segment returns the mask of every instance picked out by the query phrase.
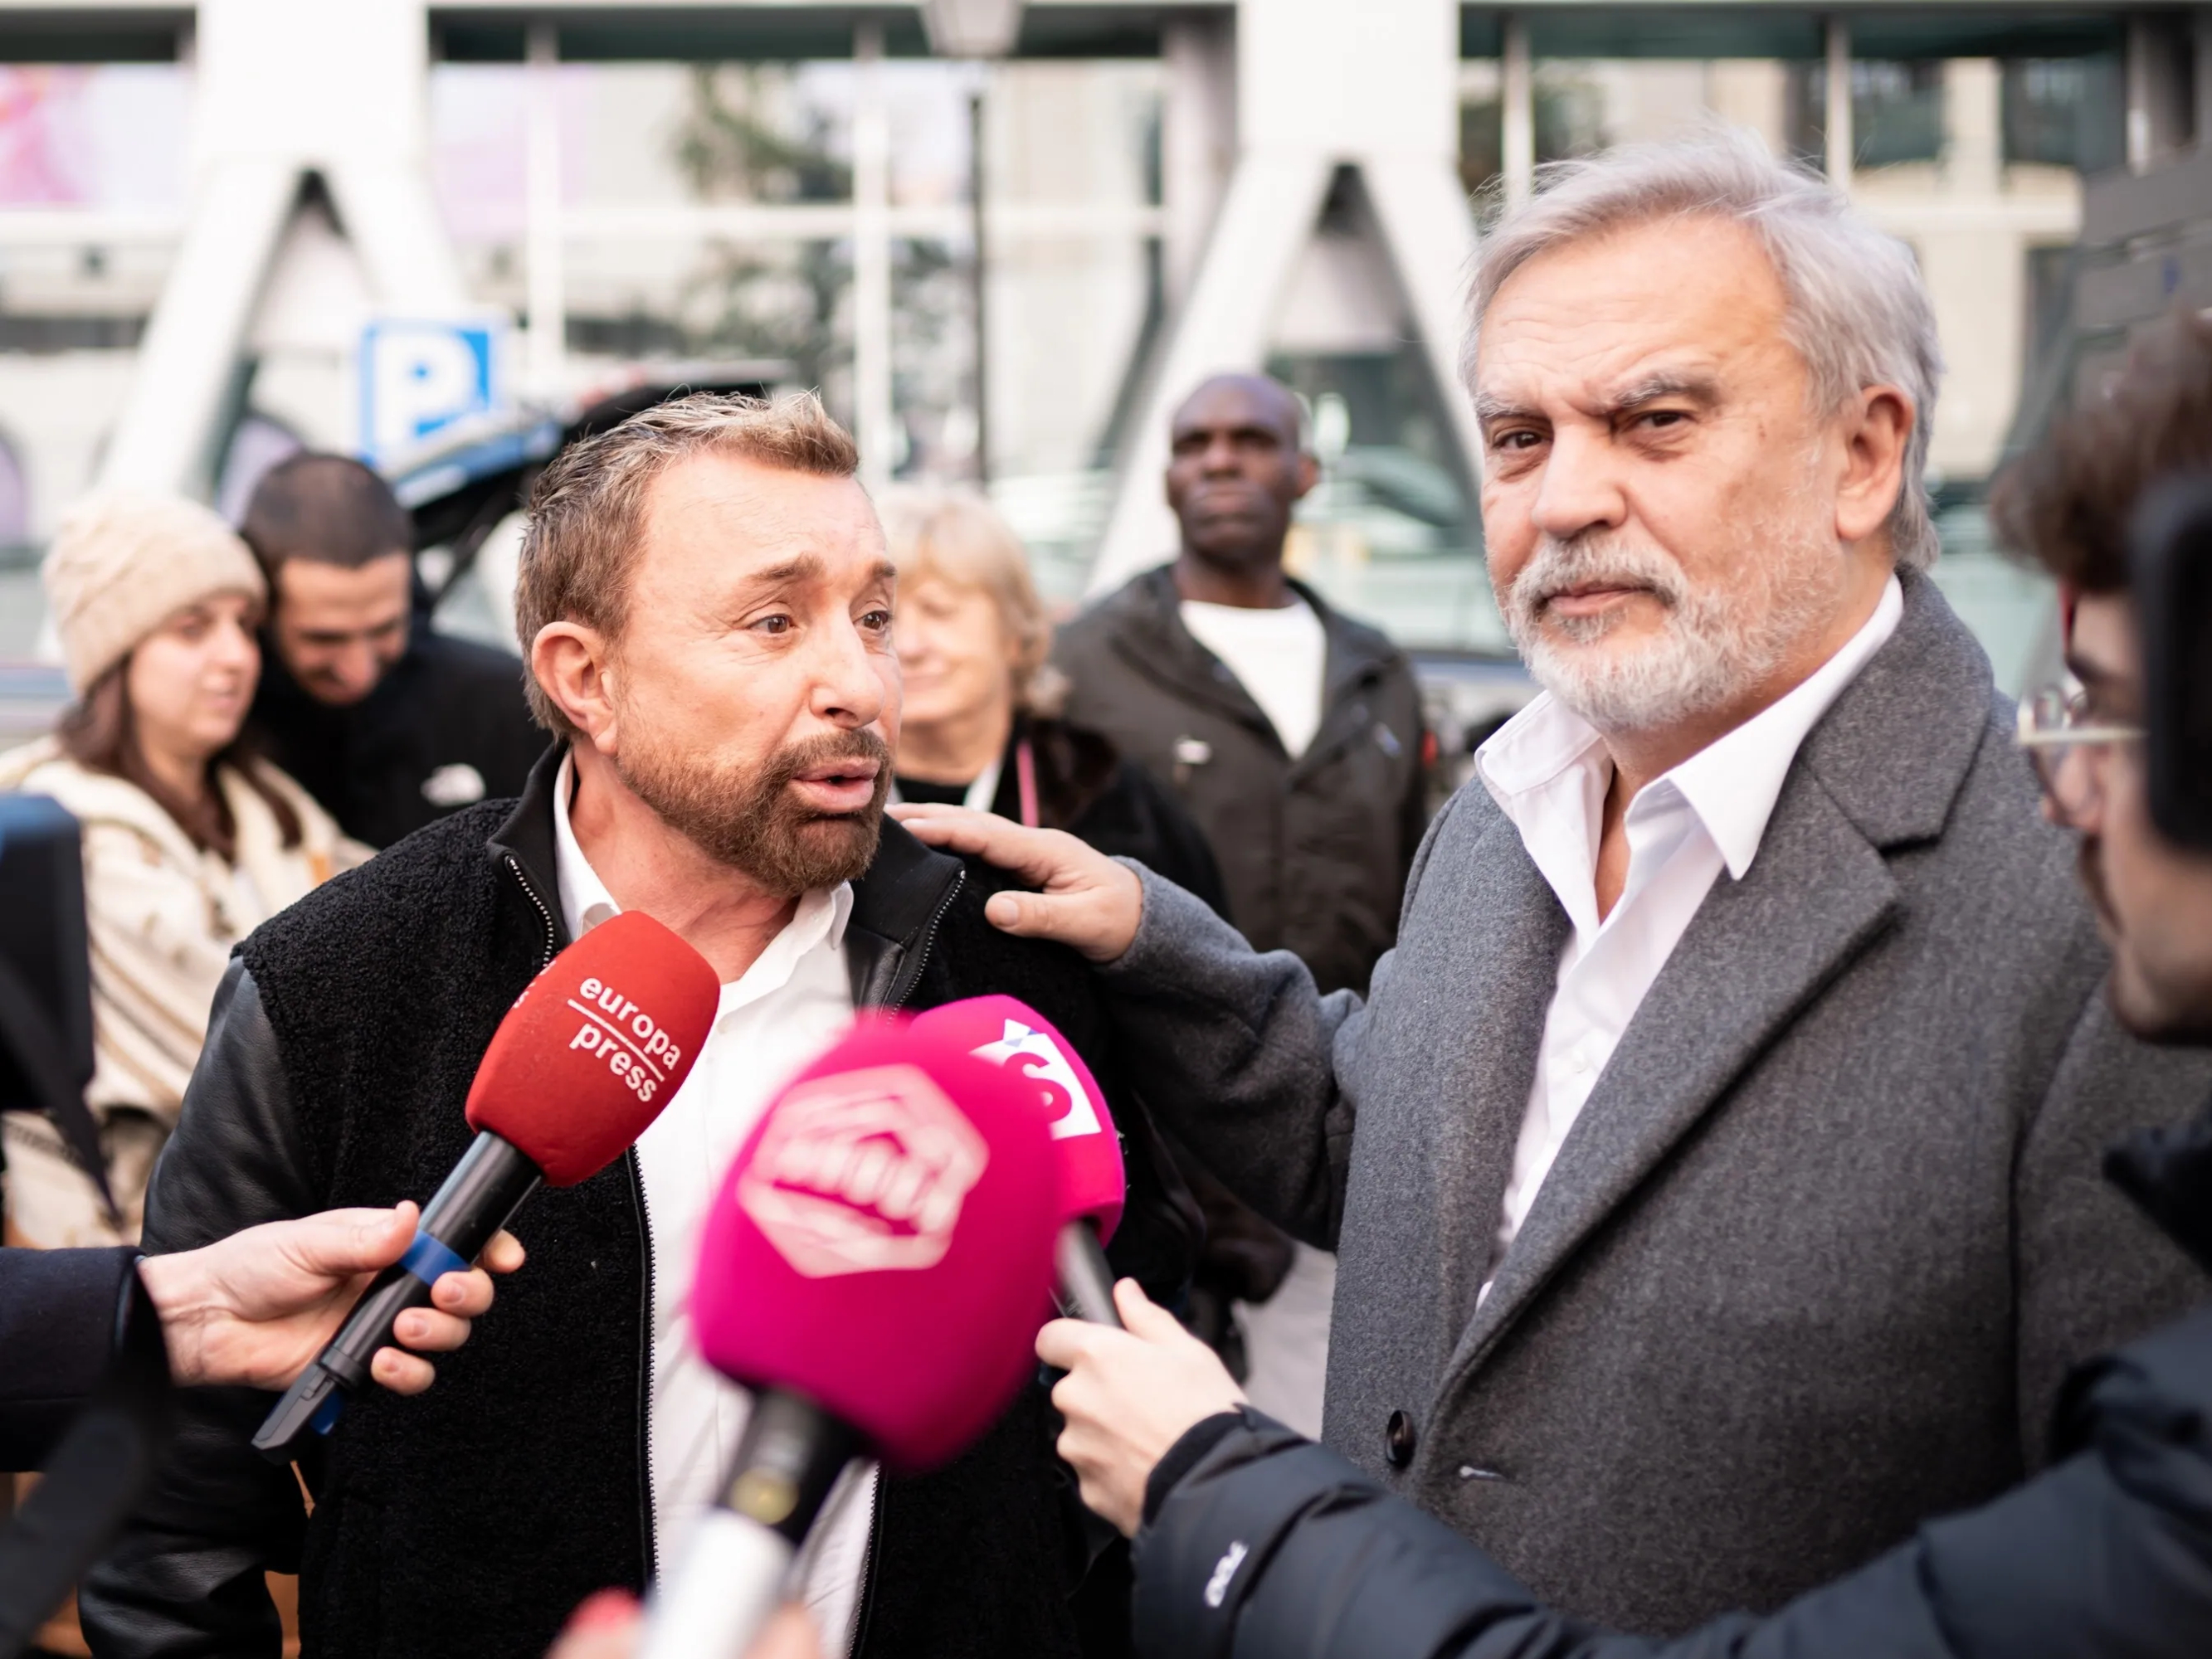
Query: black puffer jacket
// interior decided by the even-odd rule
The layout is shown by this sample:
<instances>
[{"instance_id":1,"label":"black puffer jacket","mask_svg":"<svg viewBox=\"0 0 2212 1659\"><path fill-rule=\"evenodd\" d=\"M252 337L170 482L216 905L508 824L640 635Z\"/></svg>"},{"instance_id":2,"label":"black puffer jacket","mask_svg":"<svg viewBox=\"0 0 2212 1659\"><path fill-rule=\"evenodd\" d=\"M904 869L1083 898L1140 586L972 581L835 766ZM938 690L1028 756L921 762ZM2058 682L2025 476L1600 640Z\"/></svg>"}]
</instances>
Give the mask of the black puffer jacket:
<instances>
[{"instance_id":1,"label":"black puffer jacket","mask_svg":"<svg viewBox=\"0 0 2212 1659\"><path fill-rule=\"evenodd\" d=\"M1154 1469L1136 1549L1135 1638L1145 1659L2200 1659L2212 1652L2212 1305L2076 1372L2061 1400L2051 1468L1987 1507L1923 1525L1910 1542L1767 1616L1734 1613L1672 1640L1611 1633L1546 1607L1485 1553L1330 1453L1254 1412L1212 1418L1193 1428ZM2186 1130L2142 1135L2113 1155L2107 1168L2203 1265L2212 1268L2212 1113Z\"/></svg>"},{"instance_id":2,"label":"black puffer jacket","mask_svg":"<svg viewBox=\"0 0 2212 1659\"><path fill-rule=\"evenodd\" d=\"M248 1443L270 1397L240 1390L196 1393L155 1493L80 1598L92 1645L101 1656L275 1656L279 1638L263 1570L300 1571L301 1636L315 1659L538 1659L578 1601L606 1584L642 1589L655 1564L646 1451L653 1264L635 1153L574 1188L541 1192L516 1223L531 1259L426 1396L362 1395L307 1475L316 1499L309 1519L291 1472L264 1464ZM501 1017L562 939L553 872L552 756L534 772L524 799L465 810L313 894L249 938L224 985L206 1049L149 1196L145 1240L156 1252L191 1247L255 1223L340 1205L386 1205L433 1191L471 1139L461 1104ZM881 1486L855 1652L901 1659L1073 1659L1085 1642L1070 1601L1091 1552L1051 1451L1048 1402L1031 1388L972 1451L942 1472ZM992 990L1022 997L1057 1024L1097 1070L1123 1128L1133 1178L1116 1265L1174 1293L1193 1241L1120 1085L1081 962L1063 948L1015 939L987 925L981 906L998 880L885 824L878 859L855 887L844 948L857 1004L918 1008Z\"/></svg>"}]
</instances>

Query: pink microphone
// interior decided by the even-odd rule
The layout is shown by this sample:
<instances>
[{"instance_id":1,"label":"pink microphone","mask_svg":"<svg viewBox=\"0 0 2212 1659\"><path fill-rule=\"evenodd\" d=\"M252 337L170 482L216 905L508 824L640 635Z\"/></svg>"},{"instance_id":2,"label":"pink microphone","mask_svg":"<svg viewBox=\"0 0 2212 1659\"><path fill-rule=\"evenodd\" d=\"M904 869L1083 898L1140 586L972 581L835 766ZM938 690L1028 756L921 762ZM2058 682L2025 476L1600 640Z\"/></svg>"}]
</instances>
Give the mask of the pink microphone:
<instances>
[{"instance_id":1,"label":"pink microphone","mask_svg":"<svg viewBox=\"0 0 2212 1659\"><path fill-rule=\"evenodd\" d=\"M678 1571L664 1582L647 1630L646 1659L737 1659L774 1611L791 1563L847 1462L870 1455L896 1473L923 1470L951 1459L984 1432L1035 1368L1030 1343L1050 1291L1054 1231L1061 1219L1052 1142L1030 1089L943 1036L880 1018L863 1023L779 1092L739 1154L708 1217L690 1306L701 1352L720 1371L756 1392L752 1412L716 1504L696 1527Z\"/></svg>"},{"instance_id":2,"label":"pink microphone","mask_svg":"<svg viewBox=\"0 0 2212 1659\"><path fill-rule=\"evenodd\" d=\"M1097 1083L1073 1045L1036 1012L1012 996L991 995L945 1004L915 1018L915 1030L947 1037L972 1054L1031 1081L1045 1111L1059 1169L1062 1223L1054 1253L1063 1307L1090 1322L1121 1326L1112 1294L1114 1273L1103 1252L1121 1219L1126 1195L1126 1174L1118 1134Z\"/></svg>"}]
</instances>

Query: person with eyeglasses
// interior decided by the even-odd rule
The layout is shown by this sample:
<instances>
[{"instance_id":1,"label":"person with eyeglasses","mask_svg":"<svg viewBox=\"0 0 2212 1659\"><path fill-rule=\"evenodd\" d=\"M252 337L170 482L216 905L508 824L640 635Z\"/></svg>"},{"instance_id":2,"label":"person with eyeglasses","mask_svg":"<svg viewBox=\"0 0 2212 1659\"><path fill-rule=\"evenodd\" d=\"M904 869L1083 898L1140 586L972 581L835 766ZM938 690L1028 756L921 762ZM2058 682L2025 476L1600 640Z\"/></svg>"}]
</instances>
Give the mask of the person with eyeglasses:
<instances>
[{"instance_id":1,"label":"person with eyeglasses","mask_svg":"<svg viewBox=\"0 0 2212 1659\"><path fill-rule=\"evenodd\" d=\"M1735 1613L1667 1638L1621 1635L1549 1608L1495 1560L1346 1462L1252 1411L1211 1356L1129 1284L1118 1290L1127 1331L1057 1321L1040 1334L1039 1356L1069 1372L1053 1395L1067 1425L1058 1443L1091 1506L1133 1536L1135 1646L1145 1659L2197 1659L2212 1651L2212 1304L2076 1370L2060 1394L2045 1473L1984 1507L1925 1523L1886 1554L1765 1616ZM2144 658L2131 590L2129 531L2144 496L2176 473L2212 478L2212 319L2188 314L2149 337L2104 402L2065 418L2000 482L1991 505L2002 539L2060 581L2067 619L2067 685L2031 696L2019 709L2019 741L2043 783L2043 813L2079 837L2081 872L2113 959L2108 996L2123 1024L2169 1047L2212 1047L2212 851L2179 844L2154 823L2146 753L2146 708ZM2106 1174L2202 1266L2212 1270L2212 1103L2191 1121L2132 1135L2107 1155ZM1728 1429L1714 1425L1711 1454L1726 1455ZM2183 669L2212 682L2211 660Z\"/></svg>"}]
</instances>

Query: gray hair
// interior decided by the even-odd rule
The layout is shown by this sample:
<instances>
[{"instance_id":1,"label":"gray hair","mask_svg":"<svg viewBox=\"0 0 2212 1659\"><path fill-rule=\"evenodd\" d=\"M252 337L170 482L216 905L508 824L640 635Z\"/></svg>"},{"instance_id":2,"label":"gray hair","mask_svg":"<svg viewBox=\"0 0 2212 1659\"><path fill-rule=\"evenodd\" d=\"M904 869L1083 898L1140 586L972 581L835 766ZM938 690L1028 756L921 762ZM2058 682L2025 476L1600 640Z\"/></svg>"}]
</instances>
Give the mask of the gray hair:
<instances>
[{"instance_id":1,"label":"gray hair","mask_svg":"<svg viewBox=\"0 0 2212 1659\"><path fill-rule=\"evenodd\" d=\"M1911 401L1914 418L1904 461L1903 487L1888 523L1895 556L1903 566L1925 569L1939 551L1924 482L1929 438L1942 366L1931 302L1911 248L1855 215L1844 193L1820 176L1771 156L1755 134L1717 128L1677 139L1620 146L1588 159L1549 164L1539 170L1537 194L1488 230L1477 257L1472 289L1472 325L1462 351L1462 375L1472 391L1480 326L1487 308L1505 281L1532 258L1589 237L1653 221L1711 216L1744 226L1766 251L1786 295L1785 334L1807 366L1817 408L1835 410L1869 386L1893 386Z\"/></svg>"}]
</instances>

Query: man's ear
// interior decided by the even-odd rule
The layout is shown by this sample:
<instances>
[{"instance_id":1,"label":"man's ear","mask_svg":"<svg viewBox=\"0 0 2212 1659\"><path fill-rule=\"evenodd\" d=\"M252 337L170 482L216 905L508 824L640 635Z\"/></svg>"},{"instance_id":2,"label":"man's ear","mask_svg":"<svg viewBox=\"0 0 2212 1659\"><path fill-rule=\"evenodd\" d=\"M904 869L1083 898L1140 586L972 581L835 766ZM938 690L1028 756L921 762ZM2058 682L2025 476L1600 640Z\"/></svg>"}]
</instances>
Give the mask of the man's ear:
<instances>
[{"instance_id":1,"label":"man's ear","mask_svg":"<svg viewBox=\"0 0 2212 1659\"><path fill-rule=\"evenodd\" d=\"M613 670L609 641L599 630L586 624L564 619L544 625L532 641L528 669L544 695L601 753L614 755L618 743L618 724L611 683Z\"/></svg>"},{"instance_id":2,"label":"man's ear","mask_svg":"<svg viewBox=\"0 0 2212 1659\"><path fill-rule=\"evenodd\" d=\"M1301 450L1297 455L1295 470L1296 488L1293 499L1304 499L1320 482L1321 470L1318 459L1311 451Z\"/></svg>"},{"instance_id":3,"label":"man's ear","mask_svg":"<svg viewBox=\"0 0 2212 1659\"><path fill-rule=\"evenodd\" d=\"M1835 530L1839 541L1848 545L1863 542L1882 530L1908 482L1904 478L1906 453L1917 415L1911 398L1898 387L1877 385L1860 392L1855 416L1845 415L1844 469L1838 488Z\"/></svg>"}]
</instances>

